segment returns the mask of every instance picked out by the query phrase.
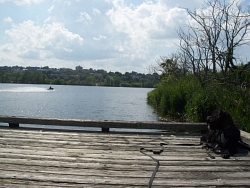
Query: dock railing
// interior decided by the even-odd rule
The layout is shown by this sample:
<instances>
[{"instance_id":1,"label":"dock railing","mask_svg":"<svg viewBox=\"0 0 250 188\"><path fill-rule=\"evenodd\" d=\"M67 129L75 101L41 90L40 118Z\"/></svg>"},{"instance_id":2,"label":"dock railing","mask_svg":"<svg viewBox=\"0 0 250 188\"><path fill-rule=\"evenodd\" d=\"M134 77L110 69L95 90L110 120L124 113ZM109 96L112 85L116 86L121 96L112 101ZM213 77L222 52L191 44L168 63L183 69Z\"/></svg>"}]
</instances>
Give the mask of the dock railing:
<instances>
[{"instance_id":1,"label":"dock railing","mask_svg":"<svg viewBox=\"0 0 250 188\"><path fill-rule=\"evenodd\" d=\"M183 131L187 130L198 131L203 131L207 129L207 125L204 123L195 123L173 122L160 122L138 121L124 121L102 120L95 120L73 119L69 119L47 118L35 117L13 116L0 116L0 122L4 123L8 123L10 128L18 128L20 124L24 124L45 125L50 125L63 126L86 127L98 127L102 129L102 132L109 132L110 128L114 128L133 129L153 129L169 131Z\"/></svg>"},{"instance_id":2,"label":"dock railing","mask_svg":"<svg viewBox=\"0 0 250 188\"><path fill-rule=\"evenodd\" d=\"M19 128L20 124L47 125L56 126L89 127L97 127L101 128L102 132L109 132L110 128L125 129L150 129L166 131L197 131L204 132L208 129L206 123L197 123L175 122L160 122L138 121L125 121L103 120L95 120L73 119L50 118L33 117L17 116L0 116L0 122L4 123L8 123L10 128ZM242 142L250 145L250 133L241 130L241 134Z\"/></svg>"}]
</instances>

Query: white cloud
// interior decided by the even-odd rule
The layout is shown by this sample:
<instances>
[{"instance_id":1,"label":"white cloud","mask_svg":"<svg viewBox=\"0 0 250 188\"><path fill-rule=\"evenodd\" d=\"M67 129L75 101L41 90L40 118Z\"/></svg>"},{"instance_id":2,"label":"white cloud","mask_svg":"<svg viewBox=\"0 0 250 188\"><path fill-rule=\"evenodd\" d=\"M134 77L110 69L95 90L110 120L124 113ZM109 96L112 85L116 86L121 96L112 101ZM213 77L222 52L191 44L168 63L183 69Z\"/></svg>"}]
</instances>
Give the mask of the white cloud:
<instances>
[{"instance_id":1,"label":"white cloud","mask_svg":"<svg viewBox=\"0 0 250 188\"><path fill-rule=\"evenodd\" d=\"M12 45L6 44L2 46L1 47L1 51L6 52L4 53L12 51L13 49Z\"/></svg>"},{"instance_id":2,"label":"white cloud","mask_svg":"<svg viewBox=\"0 0 250 188\"><path fill-rule=\"evenodd\" d=\"M9 22L9 23L13 22L12 18L8 17L7 17L2 20L5 22Z\"/></svg>"},{"instance_id":3,"label":"white cloud","mask_svg":"<svg viewBox=\"0 0 250 188\"><path fill-rule=\"evenodd\" d=\"M106 39L106 36L102 35L97 36L99 37L93 37L94 40L97 40Z\"/></svg>"},{"instance_id":4,"label":"white cloud","mask_svg":"<svg viewBox=\"0 0 250 188\"><path fill-rule=\"evenodd\" d=\"M53 11L54 7L54 5L52 5L48 10L49 14L50 13Z\"/></svg>"},{"instance_id":5,"label":"white cloud","mask_svg":"<svg viewBox=\"0 0 250 188\"><path fill-rule=\"evenodd\" d=\"M91 18L89 14L85 12L81 12L79 15L78 20L77 18L76 22L83 22L87 23L92 20L91 19Z\"/></svg>"},{"instance_id":6,"label":"white cloud","mask_svg":"<svg viewBox=\"0 0 250 188\"><path fill-rule=\"evenodd\" d=\"M11 29L4 32L11 38L12 43L7 44L12 48L12 53L16 53L20 57L34 59L45 59L53 57L61 58L66 56L70 57L70 53L82 46L84 40L80 36L69 31L60 24L58 23L46 24L42 27L34 25L34 22L30 20L17 25L13 25Z\"/></svg>"},{"instance_id":7,"label":"white cloud","mask_svg":"<svg viewBox=\"0 0 250 188\"><path fill-rule=\"evenodd\" d=\"M70 6L71 5L71 1L69 0L68 1L64 1L64 5Z\"/></svg>"},{"instance_id":8,"label":"white cloud","mask_svg":"<svg viewBox=\"0 0 250 188\"><path fill-rule=\"evenodd\" d=\"M116 30L128 34L132 38L140 36L144 38L152 37L152 33L157 33L153 35L156 36L158 32L160 33L164 32L165 36L163 37L168 38L169 36L173 37L173 32L177 37L176 32L176 28L181 24L186 23L186 14L184 10L180 8L175 7L175 8L168 9L164 4L158 3L154 4L150 3L143 3L139 6L133 9L133 8L127 6L121 1L113 1L114 8L113 8L107 12L107 15L110 19ZM161 34L159 38L162 38Z\"/></svg>"},{"instance_id":9,"label":"white cloud","mask_svg":"<svg viewBox=\"0 0 250 188\"><path fill-rule=\"evenodd\" d=\"M34 4L32 3L37 4L38 4L42 2L43 1L45 0L0 0L0 3L7 2L7 1L15 3L17 5Z\"/></svg>"},{"instance_id":10,"label":"white cloud","mask_svg":"<svg viewBox=\"0 0 250 188\"><path fill-rule=\"evenodd\" d=\"M28 65L34 66L38 64L42 66L47 65L51 67L68 67L73 68L78 65L88 68L111 70L124 72L129 71L136 71L141 72L146 70L150 65L155 64L155 60L161 56L166 56L176 51L179 40L177 33L178 28L186 24L189 18L186 14L183 8L198 9L203 1L197 0L190 0L186 1L180 0L100 0L89 1L79 0L47 0L42 3L42 0L12 0L11 7L13 11L7 11L8 7L11 3L1 3L2 22L0 22L0 34L1 38L0 47L0 57L5 61L0 63L2 66L7 62L12 62L12 65L32 63ZM10 0L0 0L0 2L10 1ZM28 6L18 6L15 4L22 5L30 5Z\"/></svg>"},{"instance_id":11,"label":"white cloud","mask_svg":"<svg viewBox=\"0 0 250 188\"><path fill-rule=\"evenodd\" d=\"M154 52L154 48L158 45L165 46L167 42L169 46L171 43L173 48L175 46L174 42L177 40L178 36L176 32L178 26L182 25L186 23L186 15L184 10L180 8L169 8L164 4L160 1L154 4L150 1L144 2L138 6L129 6L125 4L123 0L112 1L113 8L108 11L107 15L117 32L124 33L127 37L123 43L117 46L122 45L125 53L127 53L127 57L133 60L136 56L143 59L147 59Z\"/></svg>"},{"instance_id":12,"label":"white cloud","mask_svg":"<svg viewBox=\"0 0 250 188\"><path fill-rule=\"evenodd\" d=\"M101 11L99 9L95 8L93 10L93 14L96 15L100 15L101 13Z\"/></svg>"}]
</instances>

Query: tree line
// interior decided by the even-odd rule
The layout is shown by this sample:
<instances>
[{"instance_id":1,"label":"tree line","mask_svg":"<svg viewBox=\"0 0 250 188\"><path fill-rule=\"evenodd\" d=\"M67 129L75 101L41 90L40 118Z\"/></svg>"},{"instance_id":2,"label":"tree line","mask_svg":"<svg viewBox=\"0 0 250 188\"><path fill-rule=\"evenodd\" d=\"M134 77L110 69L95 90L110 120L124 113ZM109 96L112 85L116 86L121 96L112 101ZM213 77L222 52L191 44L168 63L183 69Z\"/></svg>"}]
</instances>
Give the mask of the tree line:
<instances>
[{"instance_id":1,"label":"tree line","mask_svg":"<svg viewBox=\"0 0 250 188\"><path fill-rule=\"evenodd\" d=\"M18 67L18 72L16 67L9 67L5 66L0 68L0 83L9 83L32 84L39 84L72 85L97 86L127 87L137 87L152 88L160 82L159 75L156 73L150 74L146 74L134 72L127 72L123 74L119 72L108 72L104 70L98 70L88 69L83 71L79 71L70 69L49 69L48 67L42 68L38 70L28 70L22 67Z\"/></svg>"},{"instance_id":2,"label":"tree line","mask_svg":"<svg viewBox=\"0 0 250 188\"><path fill-rule=\"evenodd\" d=\"M148 94L148 102L153 106L164 116L184 121L205 122L206 118L213 110L220 109L229 111L233 117L237 125L243 130L250 131L250 124L248 116L250 113L250 63L240 59L236 56L236 51L250 44L250 7L241 8L238 0L228 1L213 0L215 1L205 1L202 9L192 11L187 9L187 13L192 19L192 24L190 23L178 30L179 40L179 51L166 57L162 57L153 68L161 74L161 83L153 91Z\"/></svg>"}]
</instances>

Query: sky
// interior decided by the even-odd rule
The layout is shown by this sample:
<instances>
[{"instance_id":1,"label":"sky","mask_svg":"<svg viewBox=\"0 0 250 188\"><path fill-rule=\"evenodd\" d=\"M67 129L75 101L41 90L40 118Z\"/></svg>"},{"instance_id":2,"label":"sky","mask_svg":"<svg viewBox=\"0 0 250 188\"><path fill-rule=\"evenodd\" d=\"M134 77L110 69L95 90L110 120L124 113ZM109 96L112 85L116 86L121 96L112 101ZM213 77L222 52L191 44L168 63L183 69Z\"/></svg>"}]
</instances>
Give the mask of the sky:
<instances>
[{"instance_id":1,"label":"sky","mask_svg":"<svg viewBox=\"0 0 250 188\"><path fill-rule=\"evenodd\" d=\"M179 41L177 31L180 27L184 27L188 22L189 17L183 8L187 8L193 10L201 7L203 4L203 0L0 0L0 66L36 66L40 67L47 66L51 68L68 68L75 69L75 67L80 65L85 69L103 69L107 71L118 71L123 73L134 71L142 73L149 73L150 67L155 65L159 58L177 52ZM249 0L242 0L246 4L250 4Z\"/></svg>"}]
</instances>

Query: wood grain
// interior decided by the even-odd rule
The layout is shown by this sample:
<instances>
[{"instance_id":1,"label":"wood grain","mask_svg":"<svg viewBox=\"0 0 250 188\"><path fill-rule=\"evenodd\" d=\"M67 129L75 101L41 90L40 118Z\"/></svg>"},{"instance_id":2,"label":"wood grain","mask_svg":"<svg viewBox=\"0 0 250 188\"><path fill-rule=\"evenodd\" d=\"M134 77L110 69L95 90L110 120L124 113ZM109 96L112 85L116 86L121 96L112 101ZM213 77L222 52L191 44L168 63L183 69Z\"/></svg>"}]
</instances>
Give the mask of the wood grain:
<instances>
[{"instance_id":1,"label":"wood grain","mask_svg":"<svg viewBox=\"0 0 250 188\"><path fill-rule=\"evenodd\" d=\"M95 133L71 132L63 132L31 130L25 130L0 128L0 187L105 187L148 187L148 183L156 164L152 159L140 152L140 147L156 150L161 149L160 144L164 143L164 152L157 156L151 152L146 152L160 161L160 167L154 179L152 187L228 187L232 186L237 187L249 187L250 183L250 156L248 151L243 148L239 147L239 153L229 159L223 159L218 155L211 153L216 159L211 159L206 152L199 144L200 135L188 134L164 134L160 135L128 134ZM188 144L187 146L178 144Z\"/></svg>"}]
</instances>

